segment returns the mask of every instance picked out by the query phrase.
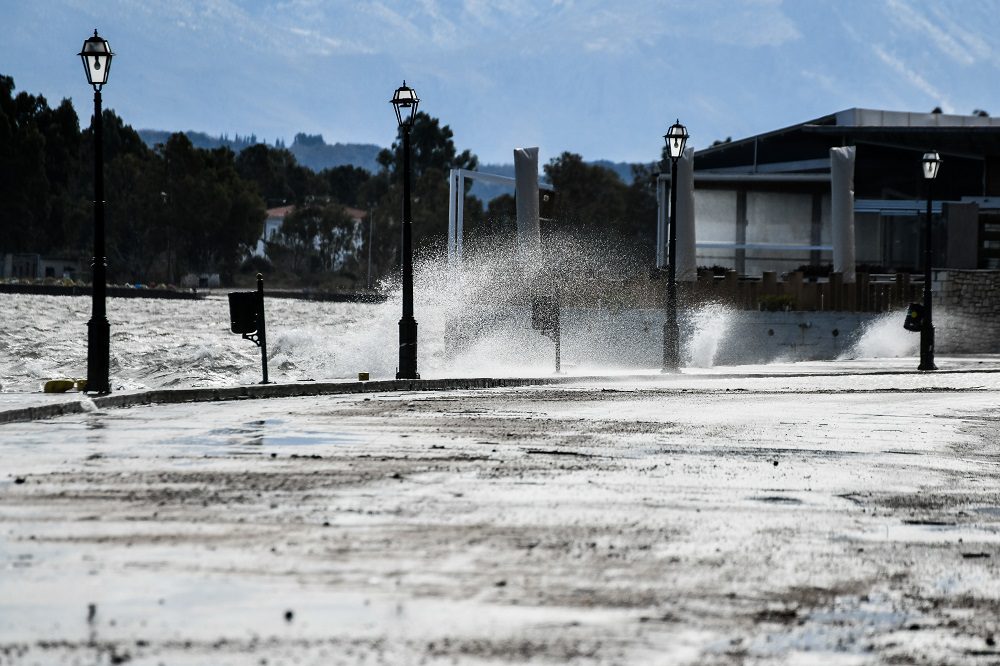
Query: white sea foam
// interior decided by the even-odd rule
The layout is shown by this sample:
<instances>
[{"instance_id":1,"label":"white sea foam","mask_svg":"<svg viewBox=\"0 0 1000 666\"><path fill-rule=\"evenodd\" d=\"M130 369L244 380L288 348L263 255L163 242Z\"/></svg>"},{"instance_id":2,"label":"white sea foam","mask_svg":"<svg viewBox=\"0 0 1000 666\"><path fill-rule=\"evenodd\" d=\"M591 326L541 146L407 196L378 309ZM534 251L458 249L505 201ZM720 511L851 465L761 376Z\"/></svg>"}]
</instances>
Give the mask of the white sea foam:
<instances>
[{"instance_id":1,"label":"white sea foam","mask_svg":"<svg viewBox=\"0 0 1000 666\"><path fill-rule=\"evenodd\" d=\"M561 297L561 363L563 372L582 374L656 370L662 362L663 309L654 303L644 308L626 307L609 286L635 268L635 262L614 248L590 248L568 238L526 256L492 247L478 253L468 251L461 270L436 257L415 264L415 316L418 323L418 370L423 377L545 375L555 371L555 342L532 328L531 291L550 293L558 289ZM255 345L230 332L226 293L216 292L201 300L108 299L108 318L111 324L111 375L113 389L224 386L260 382L260 351ZM394 378L398 360L398 326L402 303L397 283L381 285L391 297L381 304L342 303L266 298L269 378L278 382L356 378L358 372L368 372L373 379ZM0 383L3 391L38 391L45 379L86 377L86 323L90 317L90 299L81 297L2 295L0 305ZM734 313L723 306L711 305L682 314L683 358L688 367L711 368L730 338ZM872 346L864 355L891 355ZM892 355L906 355L907 348L890 350Z\"/></svg>"},{"instance_id":2,"label":"white sea foam","mask_svg":"<svg viewBox=\"0 0 1000 666\"><path fill-rule=\"evenodd\" d=\"M692 333L687 338L685 353L687 360L687 364L693 367L704 368L714 367L721 343L728 334L732 317L732 312L728 307L717 304L711 304L695 311L690 317Z\"/></svg>"},{"instance_id":3,"label":"white sea foam","mask_svg":"<svg viewBox=\"0 0 1000 666\"><path fill-rule=\"evenodd\" d=\"M840 356L843 359L872 358L896 358L913 356L917 354L919 347L919 335L903 329L902 324L905 318L905 311L900 310L886 313L876 318L864 326L862 333L854 344Z\"/></svg>"},{"instance_id":4,"label":"white sea foam","mask_svg":"<svg viewBox=\"0 0 1000 666\"><path fill-rule=\"evenodd\" d=\"M564 297L562 351L564 369L656 367L662 318L658 311L595 309L574 306L600 269L626 262L569 242L558 251L528 258L493 249L468 258L460 271L439 258L415 264L415 313L419 328L419 370L424 377L531 374L548 374L554 369L554 343L531 327L530 284L561 290ZM217 291L202 300L108 299L108 318L111 325L111 376L114 389L228 385L260 381L259 348L230 332L226 294ZM394 378L398 359L398 323L402 306L398 285L386 284L390 298L382 304L337 303L284 299L266 299L269 376L278 381L321 380L356 377L358 372L369 372L372 378ZM86 342L91 303L86 297L0 295L0 383L5 391L35 391L50 378L80 378L86 376Z\"/></svg>"}]
</instances>

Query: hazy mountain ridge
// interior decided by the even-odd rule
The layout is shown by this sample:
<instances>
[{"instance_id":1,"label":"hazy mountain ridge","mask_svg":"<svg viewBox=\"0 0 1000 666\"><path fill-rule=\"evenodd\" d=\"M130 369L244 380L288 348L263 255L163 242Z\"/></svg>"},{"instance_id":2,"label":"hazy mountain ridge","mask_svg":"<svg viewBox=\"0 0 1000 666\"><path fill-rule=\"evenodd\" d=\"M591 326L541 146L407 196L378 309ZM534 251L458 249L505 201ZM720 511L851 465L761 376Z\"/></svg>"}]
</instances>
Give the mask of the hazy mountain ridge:
<instances>
[{"instance_id":1,"label":"hazy mountain ridge","mask_svg":"<svg viewBox=\"0 0 1000 666\"><path fill-rule=\"evenodd\" d=\"M272 146L289 149L300 164L317 172L324 169L349 164L376 173L379 168L376 158L382 148L374 144L362 144L344 143L327 144L321 135L297 133L291 146L287 146L280 139ZM252 145L265 142L258 139L254 133L246 136L234 135L231 139L228 135L212 136L203 132L189 130L184 133L195 147L206 149L227 147L237 153ZM473 182L468 192L484 201L488 201L505 193L513 194L513 188L482 182ZM611 170L626 184L632 183L632 163L600 159L587 162ZM162 130L143 129L137 131L144 142L151 147L168 139L172 132ZM500 164L480 164L478 171L514 178L514 163Z\"/></svg>"},{"instance_id":2,"label":"hazy mountain ridge","mask_svg":"<svg viewBox=\"0 0 1000 666\"><path fill-rule=\"evenodd\" d=\"M351 165L365 169L371 173L377 173L379 169L376 157L382 148L374 144L336 143L331 145L325 142L321 134L313 135L297 133L289 149L296 158L299 164L318 172L324 169L344 165Z\"/></svg>"},{"instance_id":3,"label":"hazy mountain ridge","mask_svg":"<svg viewBox=\"0 0 1000 666\"><path fill-rule=\"evenodd\" d=\"M351 165L365 169L374 174L379 168L376 159L381 147L374 144L363 144L343 143L327 144L321 135L312 135L297 133L291 146L287 146L280 140L268 145L280 148L287 148L295 157L299 164L318 172L324 169L345 165ZM196 148L211 149L226 147L238 153L249 146L268 142L259 140L254 133L247 136L234 135L232 139L228 135L212 136L203 132L190 130L183 132ZM151 147L165 142L173 132L162 130L142 129L137 132L144 142Z\"/></svg>"}]
</instances>

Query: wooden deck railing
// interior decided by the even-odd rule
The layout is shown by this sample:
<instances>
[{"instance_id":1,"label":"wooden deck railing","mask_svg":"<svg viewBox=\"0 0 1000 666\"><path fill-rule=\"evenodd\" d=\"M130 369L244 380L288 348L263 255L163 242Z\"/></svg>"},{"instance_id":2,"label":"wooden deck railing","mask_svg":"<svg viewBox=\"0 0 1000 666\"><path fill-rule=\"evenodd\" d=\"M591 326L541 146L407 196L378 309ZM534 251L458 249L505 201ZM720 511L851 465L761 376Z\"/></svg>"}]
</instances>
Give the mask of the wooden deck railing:
<instances>
[{"instance_id":1,"label":"wooden deck railing","mask_svg":"<svg viewBox=\"0 0 1000 666\"><path fill-rule=\"evenodd\" d=\"M855 283L844 283L842 273L831 273L828 279L821 278L815 281L807 281L800 272L789 273L782 282L776 272L764 272L760 279L739 278L734 270L723 276L716 276L707 271L700 271L697 282L684 285L683 296L690 304L717 302L746 310L790 310L884 312L900 308L921 299L923 282L912 282L909 273L898 273L893 276L871 276L865 273L857 273Z\"/></svg>"}]
</instances>

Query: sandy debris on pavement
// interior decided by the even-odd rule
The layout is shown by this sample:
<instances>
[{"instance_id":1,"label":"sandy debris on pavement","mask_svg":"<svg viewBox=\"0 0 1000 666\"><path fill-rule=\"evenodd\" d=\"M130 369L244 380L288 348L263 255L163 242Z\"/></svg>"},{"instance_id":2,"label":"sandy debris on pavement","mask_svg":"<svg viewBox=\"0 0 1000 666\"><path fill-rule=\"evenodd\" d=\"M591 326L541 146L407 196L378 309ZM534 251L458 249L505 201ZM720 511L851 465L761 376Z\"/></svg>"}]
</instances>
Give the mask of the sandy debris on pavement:
<instances>
[{"instance_id":1,"label":"sandy debris on pavement","mask_svg":"<svg viewBox=\"0 0 1000 666\"><path fill-rule=\"evenodd\" d=\"M410 394L386 394L144 407L0 426L0 664L428 663L727 664L999 663L1000 637L1000 375L968 373L919 381L855 377L764 379L701 378L689 385L649 382Z\"/></svg>"}]
</instances>

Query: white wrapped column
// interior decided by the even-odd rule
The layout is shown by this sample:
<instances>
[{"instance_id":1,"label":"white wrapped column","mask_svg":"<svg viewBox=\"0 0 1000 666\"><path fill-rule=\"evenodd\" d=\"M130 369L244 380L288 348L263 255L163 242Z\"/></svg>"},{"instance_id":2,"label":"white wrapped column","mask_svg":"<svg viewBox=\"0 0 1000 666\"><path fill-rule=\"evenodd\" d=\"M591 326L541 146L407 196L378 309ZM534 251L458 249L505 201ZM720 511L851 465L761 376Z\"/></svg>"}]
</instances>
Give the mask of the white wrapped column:
<instances>
[{"instance_id":1,"label":"white wrapped column","mask_svg":"<svg viewBox=\"0 0 1000 666\"><path fill-rule=\"evenodd\" d=\"M677 261L676 274L677 281L692 282L697 280L696 242L695 222L694 181L693 161L694 157L694 149L688 146L678 161L677 166L676 183L670 183L677 186L677 212L676 257Z\"/></svg>"},{"instance_id":2,"label":"white wrapped column","mask_svg":"<svg viewBox=\"0 0 1000 666\"><path fill-rule=\"evenodd\" d=\"M517 242L519 251L531 252L540 245L539 197L538 174L538 147L514 149L517 229Z\"/></svg>"},{"instance_id":3,"label":"white wrapped column","mask_svg":"<svg viewBox=\"0 0 1000 666\"><path fill-rule=\"evenodd\" d=\"M856 152L856 147L836 147L830 149L831 165L831 204L833 259L833 271L842 273L844 283L852 283L856 282L855 257L854 209L854 172Z\"/></svg>"}]
</instances>

